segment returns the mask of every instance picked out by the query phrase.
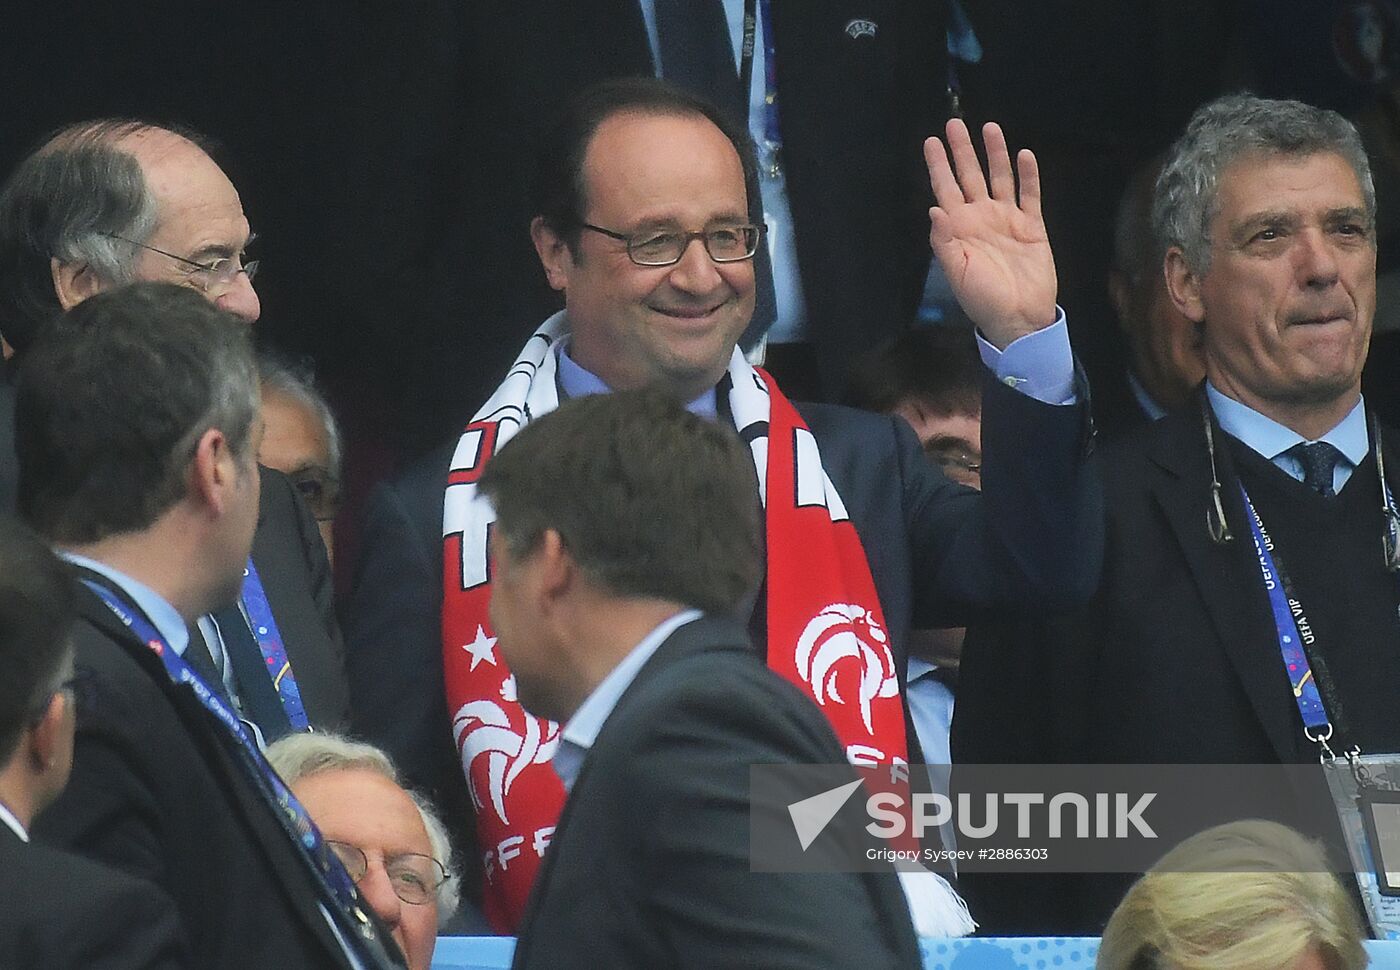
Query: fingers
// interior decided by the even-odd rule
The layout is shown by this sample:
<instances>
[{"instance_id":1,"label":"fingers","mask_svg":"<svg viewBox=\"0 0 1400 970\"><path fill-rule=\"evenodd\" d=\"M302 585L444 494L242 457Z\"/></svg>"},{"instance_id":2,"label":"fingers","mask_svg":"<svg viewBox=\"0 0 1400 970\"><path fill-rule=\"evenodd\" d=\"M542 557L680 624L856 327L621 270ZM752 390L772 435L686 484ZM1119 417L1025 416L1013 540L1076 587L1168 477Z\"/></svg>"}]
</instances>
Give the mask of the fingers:
<instances>
[{"instance_id":1,"label":"fingers","mask_svg":"<svg viewBox=\"0 0 1400 970\"><path fill-rule=\"evenodd\" d=\"M961 186L963 197L968 203L987 198L987 188L980 163L972 143L969 131L963 121L955 118L950 120L946 127L947 142L956 170L958 182Z\"/></svg>"},{"instance_id":2,"label":"fingers","mask_svg":"<svg viewBox=\"0 0 1400 970\"><path fill-rule=\"evenodd\" d=\"M1037 221L1043 223L1043 217L1041 209L1041 186L1037 160L1030 149L1021 149L1017 155L1017 169L1020 185L1020 206L1023 212Z\"/></svg>"},{"instance_id":3,"label":"fingers","mask_svg":"<svg viewBox=\"0 0 1400 970\"><path fill-rule=\"evenodd\" d=\"M929 137L924 144L924 153L935 198L940 206L951 206L963 202L963 196L952 170L942 141L936 137Z\"/></svg>"},{"instance_id":4,"label":"fingers","mask_svg":"<svg viewBox=\"0 0 1400 970\"><path fill-rule=\"evenodd\" d=\"M1015 186L1009 154L1004 134L997 123L987 122L982 130L988 165L991 195L995 199L1015 202Z\"/></svg>"}]
</instances>

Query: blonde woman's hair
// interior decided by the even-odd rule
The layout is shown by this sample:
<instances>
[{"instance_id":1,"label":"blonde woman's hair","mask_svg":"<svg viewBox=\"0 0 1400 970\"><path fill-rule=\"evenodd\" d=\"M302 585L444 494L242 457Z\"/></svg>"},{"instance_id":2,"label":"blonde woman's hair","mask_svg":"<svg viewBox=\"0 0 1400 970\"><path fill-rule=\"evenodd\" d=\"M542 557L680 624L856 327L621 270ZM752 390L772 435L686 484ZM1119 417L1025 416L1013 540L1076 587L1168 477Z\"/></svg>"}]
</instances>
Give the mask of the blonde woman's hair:
<instances>
[{"instance_id":1,"label":"blonde woman's hair","mask_svg":"<svg viewBox=\"0 0 1400 970\"><path fill-rule=\"evenodd\" d=\"M1318 953L1329 970L1359 970L1367 965L1360 923L1352 900L1330 869L1321 845L1278 823L1248 819L1214 827L1187 839L1166 855L1130 889L1106 925L1097 959L1097 970L1276 970L1290 966L1311 949Z\"/></svg>"}]
</instances>

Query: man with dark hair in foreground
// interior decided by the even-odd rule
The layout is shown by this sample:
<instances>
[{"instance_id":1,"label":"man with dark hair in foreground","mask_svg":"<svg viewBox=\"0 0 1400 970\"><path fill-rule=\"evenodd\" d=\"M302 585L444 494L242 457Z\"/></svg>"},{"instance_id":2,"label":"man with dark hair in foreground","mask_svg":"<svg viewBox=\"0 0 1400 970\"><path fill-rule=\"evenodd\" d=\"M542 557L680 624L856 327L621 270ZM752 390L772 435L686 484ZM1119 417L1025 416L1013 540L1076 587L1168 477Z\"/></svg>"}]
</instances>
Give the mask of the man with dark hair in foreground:
<instances>
[{"instance_id":1,"label":"man with dark hair in foreground","mask_svg":"<svg viewBox=\"0 0 1400 970\"><path fill-rule=\"evenodd\" d=\"M492 541L492 620L521 703L532 713L564 724L552 764L571 794L521 927L515 967L916 967L921 964L906 904L894 873L773 873L749 871L749 767L753 764L840 764L844 755L828 723L811 701L760 662L741 623L759 582L761 546L752 464L733 431L696 417L655 391L627 392L573 401L521 431L488 467L478 487L499 515Z\"/></svg>"},{"instance_id":2,"label":"man with dark hair in foreground","mask_svg":"<svg viewBox=\"0 0 1400 970\"><path fill-rule=\"evenodd\" d=\"M191 619L230 604L239 592L260 506L256 455L261 430L258 383L246 326L190 290L166 284L140 283L91 296L48 326L25 355L17 395L20 510L81 574L75 663L86 684L77 719L76 766L70 786L41 820L38 836L154 882L176 900L182 932L200 968L376 968L403 964L302 809L278 781L228 704L184 661Z\"/></svg>"},{"instance_id":3,"label":"man with dark hair in foreground","mask_svg":"<svg viewBox=\"0 0 1400 970\"><path fill-rule=\"evenodd\" d=\"M6 672L0 683L0 893L0 967L42 967L46 970L173 970L187 965L179 940L174 903L156 887L80 857L31 842L28 830L34 820L61 792L72 768L74 723L73 645L74 580L69 570L31 531L0 515L0 668Z\"/></svg>"}]
</instances>

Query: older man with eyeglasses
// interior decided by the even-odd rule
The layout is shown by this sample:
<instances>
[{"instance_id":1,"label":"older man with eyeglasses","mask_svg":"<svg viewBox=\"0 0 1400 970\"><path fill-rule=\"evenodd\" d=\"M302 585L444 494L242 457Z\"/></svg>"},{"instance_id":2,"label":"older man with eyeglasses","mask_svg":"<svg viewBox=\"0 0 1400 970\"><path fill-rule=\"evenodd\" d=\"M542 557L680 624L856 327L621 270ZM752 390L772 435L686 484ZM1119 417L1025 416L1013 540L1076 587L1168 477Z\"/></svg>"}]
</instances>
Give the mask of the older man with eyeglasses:
<instances>
[{"instance_id":1,"label":"older man with eyeglasses","mask_svg":"<svg viewBox=\"0 0 1400 970\"><path fill-rule=\"evenodd\" d=\"M452 864L448 832L426 799L400 786L398 773L386 754L371 746L325 732L287 737L269 747L268 759L313 819L373 910L389 929L407 959L408 970L429 970L438 928L452 918L458 903L458 876Z\"/></svg>"},{"instance_id":2,"label":"older man with eyeglasses","mask_svg":"<svg viewBox=\"0 0 1400 970\"><path fill-rule=\"evenodd\" d=\"M127 118L73 123L49 137L17 166L0 189L0 333L19 359L52 317L97 293L137 281L167 282L194 289L215 305L252 324L262 309L252 283L259 264L246 256L254 238L239 195L200 135ZM260 467L262 498L258 531L240 604L193 624L191 660L211 684L221 685L242 716L268 740L309 727L337 727L348 720L348 697L329 566L317 525L285 475ZM0 372L0 512L14 507L12 387Z\"/></svg>"}]
</instances>

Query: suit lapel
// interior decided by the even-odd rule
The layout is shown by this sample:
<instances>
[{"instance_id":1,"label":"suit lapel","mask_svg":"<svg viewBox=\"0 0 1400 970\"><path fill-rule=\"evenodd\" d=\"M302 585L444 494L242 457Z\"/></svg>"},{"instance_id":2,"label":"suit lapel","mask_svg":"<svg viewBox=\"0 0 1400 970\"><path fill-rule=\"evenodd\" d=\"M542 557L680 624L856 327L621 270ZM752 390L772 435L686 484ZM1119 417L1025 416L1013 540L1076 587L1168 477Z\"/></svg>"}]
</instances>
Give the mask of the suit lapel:
<instances>
[{"instance_id":1,"label":"suit lapel","mask_svg":"<svg viewBox=\"0 0 1400 970\"><path fill-rule=\"evenodd\" d=\"M235 813L257 833L259 846L287 895L294 903L299 916L330 953L340 954L344 951L317 908L319 892L310 881L272 809L250 781L245 780L243 769L230 746L237 743L202 705L191 690L174 683L158 657L127 628L95 593L79 584L79 615L107 636L156 683L191 736L192 745L207 760L206 767L220 782L219 787L232 802ZM293 887L307 884L308 892L298 892ZM331 909L339 904L327 899L325 905Z\"/></svg>"},{"instance_id":2,"label":"suit lapel","mask_svg":"<svg viewBox=\"0 0 1400 970\"><path fill-rule=\"evenodd\" d=\"M1226 440L1217 425L1214 430L1216 462L1222 484L1221 499L1233 540L1220 545L1209 534L1207 510L1211 505L1211 470L1199 410L1190 406L1181 413L1162 419L1149 452L1152 497L1169 523L1223 651L1240 681L1255 713L1281 762L1292 763L1299 759L1294 723L1297 716L1281 673L1276 631L1255 558L1250 530Z\"/></svg>"}]
</instances>

